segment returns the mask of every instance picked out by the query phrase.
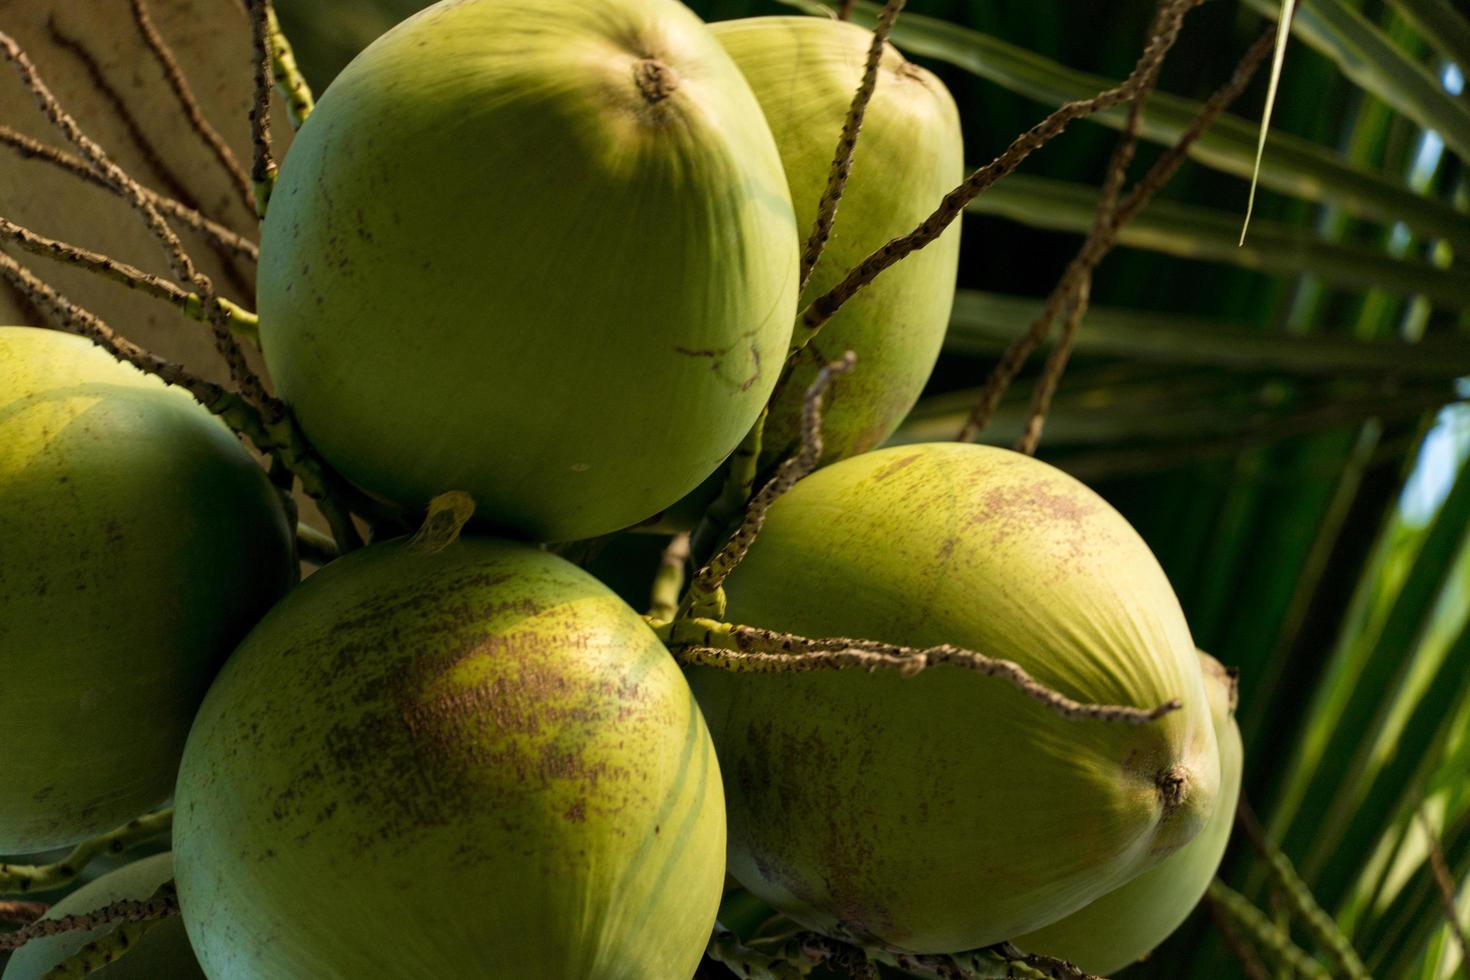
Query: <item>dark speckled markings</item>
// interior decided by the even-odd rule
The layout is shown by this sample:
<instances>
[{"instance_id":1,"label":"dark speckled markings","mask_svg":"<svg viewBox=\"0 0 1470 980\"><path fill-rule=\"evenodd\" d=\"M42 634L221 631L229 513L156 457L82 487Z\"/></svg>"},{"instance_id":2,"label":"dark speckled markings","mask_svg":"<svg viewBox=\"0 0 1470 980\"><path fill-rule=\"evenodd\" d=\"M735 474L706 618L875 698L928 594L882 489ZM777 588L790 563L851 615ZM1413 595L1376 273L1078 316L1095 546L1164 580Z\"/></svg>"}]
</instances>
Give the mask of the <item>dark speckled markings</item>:
<instances>
[{"instance_id":1,"label":"dark speckled markings","mask_svg":"<svg viewBox=\"0 0 1470 980\"><path fill-rule=\"evenodd\" d=\"M279 980L364 977L648 980L691 976L711 928L723 880L724 810L719 771L702 715L675 664L638 615L583 571L535 547L468 537L433 555L402 542L376 545L326 568L280 605L242 645L208 696L187 746L177 793L176 845L183 916L210 976Z\"/></svg>"},{"instance_id":2,"label":"dark speckled markings","mask_svg":"<svg viewBox=\"0 0 1470 980\"><path fill-rule=\"evenodd\" d=\"M1065 719L1002 683L942 666L910 678L852 671L757 675L693 668L689 677L713 732L724 770L730 821L730 871L745 887L814 929L916 952L948 952L985 946L1042 927L1146 870L1198 834L1215 806L1220 765L1199 663L1177 600L1157 563L1132 528L1100 498L1068 476L1027 456L987 447L936 444L882 449L827 466L797 485L771 508L763 532L727 584L729 620L802 635L863 637L920 647L950 643L1016 662L1051 688L1086 701L1147 707L1178 696L1185 708L1146 726Z\"/></svg>"}]
</instances>

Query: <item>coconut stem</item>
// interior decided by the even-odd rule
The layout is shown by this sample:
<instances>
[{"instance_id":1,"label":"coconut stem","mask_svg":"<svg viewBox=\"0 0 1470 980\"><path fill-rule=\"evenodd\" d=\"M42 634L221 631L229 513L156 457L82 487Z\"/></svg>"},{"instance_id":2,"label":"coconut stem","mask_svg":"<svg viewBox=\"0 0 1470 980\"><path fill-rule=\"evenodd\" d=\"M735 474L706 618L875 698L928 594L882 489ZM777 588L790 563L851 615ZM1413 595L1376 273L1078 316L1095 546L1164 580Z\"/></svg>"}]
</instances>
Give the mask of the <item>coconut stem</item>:
<instances>
[{"instance_id":1,"label":"coconut stem","mask_svg":"<svg viewBox=\"0 0 1470 980\"><path fill-rule=\"evenodd\" d=\"M1275 36L1274 26L1259 38L1243 56L1228 82L1213 94L1202 111L1168 151L1161 156L1116 209L1111 220L1096 237L1091 235L1049 296L1040 316L1008 347L988 379L957 438L961 442L973 442L992 419L1001 399L1030 355L1044 341L1055 318L1079 292L1081 284L1116 242L1123 227L1134 218L1175 174L1191 148L1225 108L1239 97L1272 47ZM1064 367L1071 348L1052 367L1057 377ZM1073 304L1072 309L1078 324L1086 307ZM1039 439L1040 421L1036 422L1036 434Z\"/></svg>"},{"instance_id":2,"label":"coconut stem","mask_svg":"<svg viewBox=\"0 0 1470 980\"><path fill-rule=\"evenodd\" d=\"M203 300L196 294L187 291L160 277L101 254L40 235L4 217L0 217L0 239L11 241L28 252L74 265L135 290L139 290L169 303L194 320L208 323ZM241 339L258 344L258 318L251 312L220 296L219 302L229 321L231 330Z\"/></svg>"},{"instance_id":3,"label":"coconut stem","mask_svg":"<svg viewBox=\"0 0 1470 980\"><path fill-rule=\"evenodd\" d=\"M691 536L691 554L696 562L706 562L717 548L720 534L727 534L733 522L741 516L749 504L754 490L765 427L770 410L767 404L730 458L720 494L701 517Z\"/></svg>"},{"instance_id":4,"label":"coconut stem","mask_svg":"<svg viewBox=\"0 0 1470 980\"><path fill-rule=\"evenodd\" d=\"M1213 907L1227 921L1251 940L1255 948L1263 952L1278 965L1285 966L1297 975L1318 980L1328 980L1330 975L1323 965L1304 951L1278 930L1265 914L1242 895L1227 886L1218 877L1209 886L1207 897Z\"/></svg>"},{"instance_id":5,"label":"coconut stem","mask_svg":"<svg viewBox=\"0 0 1470 980\"><path fill-rule=\"evenodd\" d=\"M277 89L285 100L289 119L293 129L299 129L314 108L314 97L295 60L293 50L280 24L274 8L267 6L267 34L270 52L273 78Z\"/></svg>"},{"instance_id":6,"label":"coconut stem","mask_svg":"<svg viewBox=\"0 0 1470 980\"><path fill-rule=\"evenodd\" d=\"M45 915L49 907L46 903L27 901L15 901L0 901L0 924L15 925L24 925L37 920Z\"/></svg>"},{"instance_id":7,"label":"coconut stem","mask_svg":"<svg viewBox=\"0 0 1470 980\"><path fill-rule=\"evenodd\" d=\"M1351 942L1334 920L1320 905L1290 860L1270 838L1255 816L1247 801L1242 798L1237 806L1237 822L1265 861L1272 880L1282 895L1294 916L1304 923L1315 942L1330 955L1336 966L1335 975L1354 980L1370 980L1367 970Z\"/></svg>"},{"instance_id":8,"label":"coconut stem","mask_svg":"<svg viewBox=\"0 0 1470 980\"><path fill-rule=\"evenodd\" d=\"M11 63L45 115L82 154L92 167L121 191L140 213L149 229L163 246L177 280L192 287L201 296L217 349L228 365L233 382L249 403L260 408L270 422L284 416L284 406L270 396L247 363L242 349L231 332L228 319L208 277L198 271L176 234L133 179L81 130L75 119L64 110L24 51L10 35L0 31L0 53Z\"/></svg>"},{"instance_id":9,"label":"coconut stem","mask_svg":"<svg viewBox=\"0 0 1470 980\"><path fill-rule=\"evenodd\" d=\"M1462 922L1457 903L1458 888L1427 810L1421 803L1417 816L1428 845L1428 862L1440 896L1451 933L1461 953L1461 971L1470 974L1470 938Z\"/></svg>"},{"instance_id":10,"label":"coconut stem","mask_svg":"<svg viewBox=\"0 0 1470 980\"><path fill-rule=\"evenodd\" d=\"M0 935L0 951L13 951L34 940L73 931L88 931L113 922L136 923L166 918L180 914L178 901L170 886L152 898L145 900L119 900L88 913L51 919L39 919L14 932Z\"/></svg>"},{"instance_id":11,"label":"coconut stem","mask_svg":"<svg viewBox=\"0 0 1470 980\"><path fill-rule=\"evenodd\" d=\"M664 550L651 590L649 618L660 621L671 620L677 612L680 594L685 578L685 568L690 556L690 533L681 533L672 538Z\"/></svg>"},{"instance_id":12,"label":"coconut stem","mask_svg":"<svg viewBox=\"0 0 1470 980\"><path fill-rule=\"evenodd\" d=\"M0 275L12 282L26 300L53 314L62 329L85 337L117 358L189 392L203 407L222 418L233 430L249 439L261 452L273 455L294 473L330 523L339 548L346 552L362 545L348 508L338 502L347 498L348 488L316 457L288 413L272 421L235 392L198 377L136 345L115 332L104 320L67 299L8 255L0 251Z\"/></svg>"},{"instance_id":13,"label":"coconut stem","mask_svg":"<svg viewBox=\"0 0 1470 980\"><path fill-rule=\"evenodd\" d=\"M167 916L139 921L127 922L86 944L41 976L40 980L64 980L89 976L122 958L135 949L148 933L166 921Z\"/></svg>"},{"instance_id":14,"label":"coconut stem","mask_svg":"<svg viewBox=\"0 0 1470 980\"><path fill-rule=\"evenodd\" d=\"M253 242L178 201L140 185L139 189L151 204L160 212L178 220L203 235L211 242L233 255L257 262L259 257L258 246ZM23 158L34 159L53 165L95 185L124 196L122 190L105 176L94 171L85 161L0 124L0 143L16 150Z\"/></svg>"},{"instance_id":15,"label":"coconut stem","mask_svg":"<svg viewBox=\"0 0 1470 980\"><path fill-rule=\"evenodd\" d=\"M270 105L272 68L269 37L271 20L274 13L270 0L245 0L251 27L253 59L254 100L249 115L251 125L253 161L251 175L254 186L254 207L258 217L263 220L267 213L269 201L276 181L277 168L272 151Z\"/></svg>"},{"instance_id":16,"label":"coconut stem","mask_svg":"<svg viewBox=\"0 0 1470 980\"><path fill-rule=\"evenodd\" d=\"M805 244L801 258L800 275L800 290L805 290L831 236L840 203L853 167L855 152L867 109L876 88L882 56L889 36L907 0L887 0L877 20L861 80L851 102L834 155L826 188L819 204L814 226Z\"/></svg>"},{"instance_id":17,"label":"coconut stem","mask_svg":"<svg viewBox=\"0 0 1470 980\"><path fill-rule=\"evenodd\" d=\"M261 451L268 451L271 442L258 411L234 392L191 374L178 365L160 358L119 335L101 318L72 302L33 274L9 255L0 251L0 275L10 281L28 301L50 313L65 331L85 337L116 358L188 391L200 404L226 421L235 431L248 435Z\"/></svg>"},{"instance_id":18,"label":"coconut stem","mask_svg":"<svg viewBox=\"0 0 1470 980\"><path fill-rule=\"evenodd\" d=\"M1017 663L947 644L924 649L853 638L814 638L700 618L687 618L656 625L657 630L678 661L743 673L790 673L814 670L892 670L907 678L939 665L957 666L985 676L1003 679L1059 715L1070 719L1139 724L1151 723L1183 707L1177 698L1150 709L1080 702L1042 684Z\"/></svg>"},{"instance_id":19,"label":"coconut stem","mask_svg":"<svg viewBox=\"0 0 1470 980\"><path fill-rule=\"evenodd\" d=\"M1014 171L1029 155L1060 134L1073 121L1113 107L1133 98L1175 41L1186 12L1204 0L1186 0L1171 6L1159 33L1151 39L1127 80L1089 99L1066 103L1030 130L1015 139L1003 153L971 175L945 197L937 209L910 233L890 241L854 267L837 285L811 303L798 317L792 351L803 349L850 298L888 268L939 238L952 222L964 212L965 206L997 181Z\"/></svg>"},{"instance_id":20,"label":"coconut stem","mask_svg":"<svg viewBox=\"0 0 1470 980\"><path fill-rule=\"evenodd\" d=\"M154 24L146 0L129 0L132 14L146 45L158 63L187 120L197 136L205 143L235 186L247 208L253 209L251 181L227 144L205 117L203 111L173 53Z\"/></svg>"},{"instance_id":21,"label":"coconut stem","mask_svg":"<svg viewBox=\"0 0 1470 980\"><path fill-rule=\"evenodd\" d=\"M744 558L762 528L771 505L800 480L814 470L820 461L823 449L822 432L822 403L827 390L835 378L850 371L856 363L856 355L849 350L842 358L823 367L805 393L803 409L802 441L799 451L781 464L775 475L751 501L741 525L717 554L697 572L681 607L681 614L699 613L716 608L723 583Z\"/></svg>"},{"instance_id":22,"label":"coconut stem","mask_svg":"<svg viewBox=\"0 0 1470 980\"><path fill-rule=\"evenodd\" d=\"M1157 83L1163 60L1156 62L1131 101L1125 127L1109 160L1093 224L1082 248L1082 254L1089 256L1089 263L1078 272L1075 283L1070 289L1068 300L1070 307L1059 341L1049 356L1033 397L1023 430L1015 449L1027 455L1034 455L1041 436L1047 414L1071 354L1077 333L1090 301L1093 271L1118 237L1113 227L1119 199L1129 166L1135 157L1144 106ZM1185 4L1190 0L1161 0L1149 33L1156 34L1173 7Z\"/></svg>"},{"instance_id":23,"label":"coconut stem","mask_svg":"<svg viewBox=\"0 0 1470 980\"><path fill-rule=\"evenodd\" d=\"M112 831L79 844L62 860L53 864L29 866L0 864L0 894L22 894L52 890L70 884L96 857L121 854L136 845L166 834L171 830L174 811L170 808L138 818Z\"/></svg>"}]
</instances>

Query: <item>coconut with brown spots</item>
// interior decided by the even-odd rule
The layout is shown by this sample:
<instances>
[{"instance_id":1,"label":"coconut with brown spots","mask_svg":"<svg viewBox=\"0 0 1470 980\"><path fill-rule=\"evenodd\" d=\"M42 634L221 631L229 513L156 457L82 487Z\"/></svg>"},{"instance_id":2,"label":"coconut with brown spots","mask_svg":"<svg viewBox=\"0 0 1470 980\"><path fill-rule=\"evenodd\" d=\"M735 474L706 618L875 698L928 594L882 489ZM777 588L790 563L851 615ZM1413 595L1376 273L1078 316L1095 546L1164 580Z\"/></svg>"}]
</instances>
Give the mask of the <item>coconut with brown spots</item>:
<instances>
[{"instance_id":1,"label":"coconut with brown spots","mask_svg":"<svg viewBox=\"0 0 1470 980\"><path fill-rule=\"evenodd\" d=\"M1133 725L1063 717L1004 681L941 665L907 679L891 673L732 674L699 667L689 673L719 750L729 803L731 872L743 885L806 925L840 938L918 952L949 952L982 947L1043 927L1112 890L1186 844L1205 826L1219 794L1219 757L1199 662L1176 597L1143 540L1105 501L1069 476L1027 456L988 447L934 443L881 450L834 464L807 478L774 504L759 538L727 585L731 621L813 636L860 637L917 647L953 644L1017 662L1045 685L1077 700L1149 708L1177 697L1184 706L1153 723Z\"/></svg>"},{"instance_id":2,"label":"coconut with brown spots","mask_svg":"<svg viewBox=\"0 0 1470 980\"><path fill-rule=\"evenodd\" d=\"M700 712L677 666L641 617L588 574L544 550L490 539L465 537L435 553L407 541L374 545L330 564L275 608L232 657L211 690L190 735L177 787L175 837L180 902L192 942L209 976L278 980L359 980L364 977L634 980L691 977L712 929L724 874L725 816L718 764Z\"/></svg>"},{"instance_id":3,"label":"coconut with brown spots","mask_svg":"<svg viewBox=\"0 0 1470 980\"><path fill-rule=\"evenodd\" d=\"M704 25L676 0L446 0L398 25L358 56L326 91L283 163L263 229L259 298L262 343L271 372L314 446L339 472L369 491L413 507L452 487L471 493L480 519L540 540L570 540L610 532L668 507L717 468L754 423L776 382L797 309L797 233L780 156L749 85Z\"/></svg>"},{"instance_id":4,"label":"coconut with brown spots","mask_svg":"<svg viewBox=\"0 0 1470 980\"><path fill-rule=\"evenodd\" d=\"M1062 920L1029 935L1018 937L1013 942L1023 950L1066 960L1093 974L1109 976L1150 953L1186 920L1205 893L1222 860L1234 826L1241 784L1244 749L1235 717L1235 681L1215 658L1201 652L1213 723L1221 755L1221 788L1218 802L1205 827L1195 839L1140 876Z\"/></svg>"},{"instance_id":5,"label":"coconut with brown spots","mask_svg":"<svg viewBox=\"0 0 1470 980\"><path fill-rule=\"evenodd\" d=\"M938 357L954 299L961 226L956 221L938 240L888 271L848 302L801 353L793 370L780 382L765 428L763 466L790 455L799 439L803 395L821 367L851 349L862 368L834 383L824 418L825 459L832 460L868 451L886 440L917 401ZM885 48L833 232L802 296L802 306L823 294L872 252L919 225L964 177L963 143L957 109L942 80L908 61L890 45ZM819 17L755 17L712 24L710 28L750 82L775 136L790 187L799 229L805 234L813 227L849 106L862 78L873 33L854 24Z\"/></svg>"},{"instance_id":6,"label":"coconut with brown spots","mask_svg":"<svg viewBox=\"0 0 1470 980\"><path fill-rule=\"evenodd\" d=\"M291 534L280 499L264 473L225 425L182 391L126 365L80 337L31 327L0 327L0 854L28 853L71 843L129 821L168 798L189 726L211 680L231 650L294 580Z\"/></svg>"}]
</instances>

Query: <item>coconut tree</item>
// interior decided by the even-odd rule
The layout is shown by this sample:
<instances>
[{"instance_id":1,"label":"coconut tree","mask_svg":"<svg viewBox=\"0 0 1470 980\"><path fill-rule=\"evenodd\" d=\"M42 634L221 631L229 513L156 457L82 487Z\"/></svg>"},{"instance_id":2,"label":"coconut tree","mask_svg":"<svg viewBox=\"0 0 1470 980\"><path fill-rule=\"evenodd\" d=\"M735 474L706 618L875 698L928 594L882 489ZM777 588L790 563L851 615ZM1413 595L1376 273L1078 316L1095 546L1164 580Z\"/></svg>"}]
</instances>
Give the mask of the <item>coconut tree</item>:
<instances>
[{"instance_id":1,"label":"coconut tree","mask_svg":"<svg viewBox=\"0 0 1470 980\"><path fill-rule=\"evenodd\" d=\"M839 76L856 98L827 99L834 163L802 265L795 349L821 351L787 389L772 444L748 437L706 485L632 533L556 547L643 610L666 645L684 662L813 656L879 666L927 652L879 643L963 643L963 637L863 637L855 647L725 623L723 581L750 548L755 564L734 573L729 615L739 612L741 578L764 561L755 531L794 481L864 438L841 398L862 388L865 358L840 363L815 332L881 306L882 279L935 261L946 299L958 235L957 286L934 373L897 430L883 418L884 454L958 440L1027 452L1088 485L1140 532L1178 598L1193 641L1229 671L1210 706L1219 743L1238 727L1244 750L1238 804L1217 876L1174 891L1166 940L1122 977L1372 976L1434 980L1470 970L1470 779L1470 277L1463 258L1470 249L1470 10L1456 0L1269 0L971 3L954 0L690 0L703 19L841 18L844 30L891 42L867 72L860 40ZM0 322L70 328L149 371L148 351L185 366L170 377L245 435L300 519L297 546L308 572L373 535L410 530L422 518L358 490L283 409L256 345L257 214L298 126L346 63L421 0L249 0L0 0L0 31L38 66L57 102L106 153L66 144L9 78L0 105ZM1079 976L1088 942L1130 936L1157 907L1125 895L1182 863L1121 871L1115 892L1092 880L1075 916L974 951L910 952L781 904L779 892L729 883L700 976ZM939 223L874 232L902 247L842 250L888 184L910 190L897 141L882 139L897 64L948 88L963 132L964 165ZM7 857L0 881L1 951L48 930L45 907L110 868L166 847L171 816L163 810L62 851ZM178 904L153 878L135 893L106 892L111 904L70 925L109 928L68 949L74 967L105 962ZM824 456L819 437L824 396L839 449ZM454 529L467 519L449 501L429 511ZM980 651L958 651L960 666L998 671ZM788 171L795 138L771 122ZM568 186L564 209L600 206ZM157 221L179 232L159 259ZM856 123L871 99L871 142ZM773 97L751 82L768 118ZM319 885L322 905L344 899ZM1067 826L1050 812L1033 824Z\"/></svg>"}]
</instances>

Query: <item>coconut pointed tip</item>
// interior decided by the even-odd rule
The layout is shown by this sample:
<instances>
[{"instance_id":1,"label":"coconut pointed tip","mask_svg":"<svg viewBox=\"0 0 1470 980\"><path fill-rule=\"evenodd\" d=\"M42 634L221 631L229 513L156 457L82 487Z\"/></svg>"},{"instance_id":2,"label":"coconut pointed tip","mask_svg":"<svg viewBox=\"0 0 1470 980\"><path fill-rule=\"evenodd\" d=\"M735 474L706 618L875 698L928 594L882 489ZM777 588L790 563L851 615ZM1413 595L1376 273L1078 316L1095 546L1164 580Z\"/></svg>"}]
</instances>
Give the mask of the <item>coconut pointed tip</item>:
<instances>
[{"instance_id":1,"label":"coconut pointed tip","mask_svg":"<svg viewBox=\"0 0 1470 980\"><path fill-rule=\"evenodd\" d=\"M1172 766L1159 772L1155 781L1166 810L1173 810L1182 804L1188 795L1190 780L1190 772L1182 766Z\"/></svg>"}]
</instances>

